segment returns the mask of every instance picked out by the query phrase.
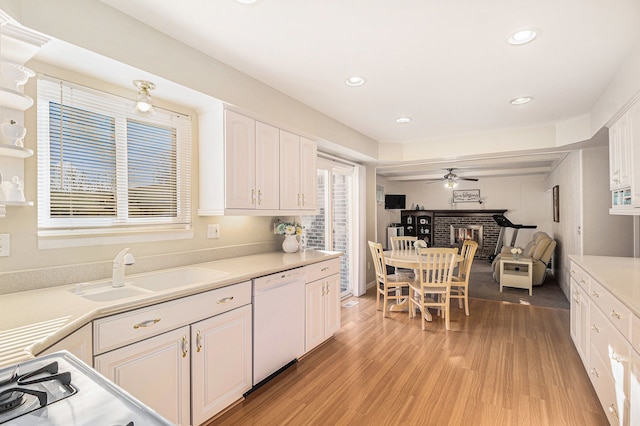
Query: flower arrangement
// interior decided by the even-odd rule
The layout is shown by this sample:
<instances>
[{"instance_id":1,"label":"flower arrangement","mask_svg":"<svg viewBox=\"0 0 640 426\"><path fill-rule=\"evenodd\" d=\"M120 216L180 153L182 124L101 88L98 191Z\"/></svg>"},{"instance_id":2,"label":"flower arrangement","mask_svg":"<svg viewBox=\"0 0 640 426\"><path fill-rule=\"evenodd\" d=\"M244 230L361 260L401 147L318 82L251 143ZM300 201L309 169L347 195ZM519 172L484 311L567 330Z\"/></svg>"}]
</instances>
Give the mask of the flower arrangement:
<instances>
[{"instance_id":1,"label":"flower arrangement","mask_svg":"<svg viewBox=\"0 0 640 426\"><path fill-rule=\"evenodd\" d=\"M511 253L515 255L519 255L522 254L522 249L518 247L515 247L511 249Z\"/></svg>"},{"instance_id":2,"label":"flower arrangement","mask_svg":"<svg viewBox=\"0 0 640 426\"><path fill-rule=\"evenodd\" d=\"M303 227L299 223L293 222L281 222L276 225L276 233L280 235L298 235L302 234Z\"/></svg>"},{"instance_id":3,"label":"flower arrangement","mask_svg":"<svg viewBox=\"0 0 640 426\"><path fill-rule=\"evenodd\" d=\"M427 248L427 243L423 240L416 240L413 245L416 249L423 248Z\"/></svg>"}]
</instances>

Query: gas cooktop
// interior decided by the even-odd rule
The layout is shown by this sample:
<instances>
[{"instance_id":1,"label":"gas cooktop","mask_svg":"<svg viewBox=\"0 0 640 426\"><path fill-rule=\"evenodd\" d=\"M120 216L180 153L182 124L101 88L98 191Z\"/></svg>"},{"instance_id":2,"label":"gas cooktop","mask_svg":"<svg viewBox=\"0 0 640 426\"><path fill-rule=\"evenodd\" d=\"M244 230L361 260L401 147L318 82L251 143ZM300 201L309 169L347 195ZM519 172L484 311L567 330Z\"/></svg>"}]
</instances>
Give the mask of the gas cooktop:
<instances>
[{"instance_id":1,"label":"gas cooktop","mask_svg":"<svg viewBox=\"0 0 640 426\"><path fill-rule=\"evenodd\" d=\"M31 360L0 370L0 423L7 426L30 425L117 425L128 426L151 425L171 425L171 423L66 351L62 351Z\"/></svg>"}]
</instances>

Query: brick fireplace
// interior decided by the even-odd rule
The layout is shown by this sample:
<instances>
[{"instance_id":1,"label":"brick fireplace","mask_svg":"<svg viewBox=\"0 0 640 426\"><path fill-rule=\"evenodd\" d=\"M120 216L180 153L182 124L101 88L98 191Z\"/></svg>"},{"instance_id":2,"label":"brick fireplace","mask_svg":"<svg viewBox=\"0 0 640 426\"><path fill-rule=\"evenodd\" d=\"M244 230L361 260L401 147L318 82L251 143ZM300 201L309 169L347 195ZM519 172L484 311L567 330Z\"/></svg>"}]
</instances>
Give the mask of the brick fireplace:
<instances>
[{"instance_id":1,"label":"brick fireplace","mask_svg":"<svg viewBox=\"0 0 640 426\"><path fill-rule=\"evenodd\" d=\"M494 220L492 216L495 214L503 214L508 210L440 210L438 211L433 211L434 220L433 229L433 245L436 247L456 247L460 248L464 239L469 238L476 240L479 244L476 254L476 259L488 259L494 252L500 232L500 228Z\"/></svg>"}]
</instances>

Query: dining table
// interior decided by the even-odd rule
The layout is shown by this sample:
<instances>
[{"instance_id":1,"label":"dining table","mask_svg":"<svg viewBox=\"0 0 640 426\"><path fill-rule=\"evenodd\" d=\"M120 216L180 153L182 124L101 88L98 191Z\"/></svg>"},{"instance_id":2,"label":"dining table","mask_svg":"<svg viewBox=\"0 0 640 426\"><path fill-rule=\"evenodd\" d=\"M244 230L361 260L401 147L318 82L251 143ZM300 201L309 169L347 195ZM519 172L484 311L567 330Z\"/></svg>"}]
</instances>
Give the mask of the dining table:
<instances>
[{"instance_id":1,"label":"dining table","mask_svg":"<svg viewBox=\"0 0 640 426\"><path fill-rule=\"evenodd\" d=\"M415 271L419 270L420 262L419 256L415 249L408 249L406 250L386 250L383 252L386 265L401 268L412 269ZM409 306L408 297L395 304L389 306L390 311L399 312L408 312ZM462 261L465 258L457 253L454 259L456 265ZM428 322L432 320L431 314L426 309L425 317Z\"/></svg>"}]
</instances>

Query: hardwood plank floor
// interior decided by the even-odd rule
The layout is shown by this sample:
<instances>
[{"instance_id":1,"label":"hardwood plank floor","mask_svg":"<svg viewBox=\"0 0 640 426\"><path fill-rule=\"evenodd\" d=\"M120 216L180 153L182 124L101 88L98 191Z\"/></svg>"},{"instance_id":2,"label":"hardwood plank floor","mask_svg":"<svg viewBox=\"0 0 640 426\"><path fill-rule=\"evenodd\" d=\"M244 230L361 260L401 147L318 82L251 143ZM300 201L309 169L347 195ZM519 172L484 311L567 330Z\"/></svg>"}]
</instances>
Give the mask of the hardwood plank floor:
<instances>
[{"instance_id":1,"label":"hardwood plank floor","mask_svg":"<svg viewBox=\"0 0 640 426\"><path fill-rule=\"evenodd\" d=\"M543 425L604 425L608 423L569 335L569 311L474 299L470 299L470 316L466 317L456 304L452 306L451 330L447 332L440 317L427 324L427 331L421 331L419 318L409 319L407 313L391 313L391 317L383 320L380 312L375 310L374 291L362 297L350 299L359 302L354 307L342 308L342 328L333 338L274 379L248 396L246 400L212 421L211 425Z\"/></svg>"}]
</instances>

